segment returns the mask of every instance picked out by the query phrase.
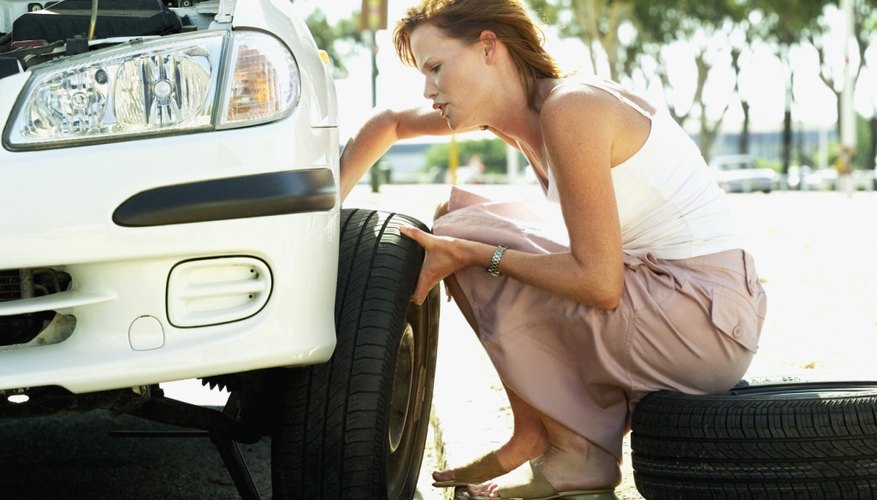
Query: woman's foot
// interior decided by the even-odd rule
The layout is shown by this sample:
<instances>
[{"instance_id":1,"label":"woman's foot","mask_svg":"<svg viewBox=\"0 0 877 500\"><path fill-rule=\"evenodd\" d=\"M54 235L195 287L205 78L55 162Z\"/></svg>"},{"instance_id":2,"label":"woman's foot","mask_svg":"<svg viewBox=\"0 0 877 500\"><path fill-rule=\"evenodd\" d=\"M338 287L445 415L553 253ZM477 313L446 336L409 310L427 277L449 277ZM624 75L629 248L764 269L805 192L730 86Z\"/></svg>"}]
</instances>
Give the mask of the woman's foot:
<instances>
[{"instance_id":1,"label":"woman's foot","mask_svg":"<svg viewBox=\"0 0 877 500\"><path fill-rule=\"evenodd\" d=\"M490 479L503 475L508 471L502 467L495 452L491 451L485 455L457 468L432 473L434 481L433 486L438 487L450 487L463 486L471 484L478 484Z\"/></svg>"},{"instance_id":2,"label":"woman's foot","mask_svg":"<svg viewBox=\"0 0 877 500\"><path fill-rule=\"evenodd\" d=\"M611 490L621 482L621 473L614 456L591 443L589 449L583 454L581 449L565 450L553 445L542 455L530 461L533 476L542 476L538 479L533 479L536 489L546 490L536 494L540 496L547 496L555 492L586 490ZM469 494L473 496L495 498L501 498L503 494L519 496L518 490L532 489L529 484L512 486L496 481L491 481L468 487Z\"/></svg>"},{"instance_id":3,"label":"woman's foot","mask_svg":"<svg viewBox=\"0 0 877 500\"><path fill-rule=\"evenodd\" d=\"M461 467L434 472L433 479L438 483L443 483L449 486L453 485L476 484L498 477L545 453L549 446L548 435L543 428L535 427L531 429L517 429L511 439L496 451L492 452Z\"/></svg>"}]
</instances>

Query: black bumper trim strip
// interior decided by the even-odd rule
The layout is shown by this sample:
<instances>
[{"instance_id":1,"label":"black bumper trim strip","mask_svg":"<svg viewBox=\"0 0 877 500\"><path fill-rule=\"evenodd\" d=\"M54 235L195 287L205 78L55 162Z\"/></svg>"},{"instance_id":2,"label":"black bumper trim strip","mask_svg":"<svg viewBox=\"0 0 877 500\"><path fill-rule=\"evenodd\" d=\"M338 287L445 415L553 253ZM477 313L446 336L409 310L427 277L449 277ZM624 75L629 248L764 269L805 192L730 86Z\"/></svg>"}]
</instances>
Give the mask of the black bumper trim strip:
<instances>
[{"instance_id":1,"label":"black bumper trim strip","mask_svg":"<svg viewBox=\"0 0 877 500\"><path fill-rule=\"evenodd\" d=\"M155 188L141 192L124 201L113 213L113 220L117 225L127 227L145 227L279 215L329 210L335 206L337 189L332 171L327 168L278 172L213 180Z\"/></svg>"}]
</instances>

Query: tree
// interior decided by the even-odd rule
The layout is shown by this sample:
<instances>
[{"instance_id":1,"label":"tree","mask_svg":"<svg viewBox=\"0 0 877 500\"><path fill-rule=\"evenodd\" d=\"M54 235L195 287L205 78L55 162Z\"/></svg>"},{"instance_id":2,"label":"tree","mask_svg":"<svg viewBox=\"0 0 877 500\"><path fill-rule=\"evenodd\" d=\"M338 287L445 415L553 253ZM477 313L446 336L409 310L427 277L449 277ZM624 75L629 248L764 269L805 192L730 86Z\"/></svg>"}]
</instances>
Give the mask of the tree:
<instances>
[{"instance_id":1,"label":"tree","mask_svg":"<svg viewBox=\"0 0 877 500\"><path fill-rule=\"evenodd\" d=\"M608 77L618 82L630 76L637 57L639 47L635 39L625 41L620 34L624 27L632 27L637 6L643 0L531 0L530 5L546 23L561 26L560 36L579 38L589 51L591 69L594 74L600 74L600 56L605 56L609 72ZM635 35L635 30L627 30L630 34Z\"/></svg>"},{"instance_id":2,"label":"tree","mask_svg":"<svg viewBox=\"0 0 877 500\"><path fill-rule=\"evenodd\" d=\"M860 0L857 4L857 20L856 33L862 64L869 68L873 79L877 79L877 67L871 67L868 63L868 50L874 50L877 54L877 15L877 0ZM872 111L868 123L868 137L869 141L863 164L865 168L873 170L877 169L877 130L877 98L872 89L871 94ZM873 59L877 62L877 56Z\"/></svg>"},{"instance_id":3,"label":"tree","mask_svg":"<svg viewBox=\"0 0 877 500\"><path fill-rule=\"evenodd\" d=\"M606 57L611 79L617 81L623 76L630 76L631 66L637 54L630 54L626 49L633 44L624 45L619 36L619 31L624 23L632 20L634 13L634 0L570 0L570 6L576 22L570 26L570 31L577 34L589 49L592 66L596 75L598 67L596 45L599 45Z\"/></svg>"},{"instance_id":4,"label":"tree","mask_svg":"<svg viewBox=\"0 0 877 500\"><path fill-rule=\"evenodd\" d=\"M325 14L321 9L317 8L305 20L319 48L326 51L329 55L336 78L342 78L347 76L347 71L343 63L346 56L364 46L365 42L362 33L359 29L359 19L360 15L358 11L353 12L348 18L344 18L334 25L330 25Z\"/></svg>"},{"instance_id":5,"label":"tree","mask_svg":"<svg viewBox=\"0 0 877 500\"><path fill-rule=\"evenodd\" d=\"M841 95L844 90L846 76L843 72L844 68L837 63L840 58L832 58L832 49L844 50L842 46L836 48L832 44L832 31L827 15L823 15L820 20L818 30L807 30L804 35L811 45L816 49L819 60L819 76L828 89L832 91L837 100L838 114L840 117ZM867 48L869 33L864 33L864 26L869 20L869 14L865 9L867 2L861 1L854 2L854 19L853 34L859 58L859 63L854 70L853 81L855 86L864 67L865 52ZM837 122L837 132L840 136L840 120Z\"/></svg>"},{"instance_id":6,"label":"tree","mask_svg":"<svg viewBox=\"0 0 877 500\"><path fill-rule=\"evenodd\" d=\"M465 140L458 143L459 154L465 164L473 156L478 156L484 164L486 172L501 174L506 172L506 155L507 151L506 144L498 139L485 139L483 140ZM421 170L427 172L442 171L447 169L449 164L449 145L445 143L439 143L430 147L425 154L425 163Z\"/></svg>"},{"instance_id":7,"label":"tree","mask_svg":"<svg viewBox=\"0 0 877 500\"><path fill-rule=\"evenodd\" d=\"M779 2L772 0L750 0L751 6L763 12L765 16L760 26L760 35L766 40L772 42L778 56L787 70L786 83L787 87L783 129L783 173L787 173L791 162L792 140L792 119L793 83L795 76L795 68L790 59L791 49L801 43L802 38L813 37L822 31L818 21L825 7L832 0L786 0Z\"/></svg>"},{"instance_id":8,"label":"tree","mask_svg":"<svg viewBox=\"0 0 877 500\"><path fill-rule=\"evenodd\" d=\"M565 25L560 35L578 37L589 48L592 69L598 74L600 56L604 57L612 80L622 81L626 78L633 79L637 66L649 59L655 62L655 72L662 82L668 102L677 101L668 107L676 120L683 124L691 115L698 119L700 146L707 156L720 130L725 115L732 102L731 98L715 107L710 107L706 92L709 85L724 85L725 81L712 75L714 66L734 66L738 73L742 49L734 51L726 41L745 18L745 0L715 0L705 2L701 0L531 0L531 4L550 22ZM696 72L696 80L690 106L680 105L680 89L673 86L665 55L667 48L681 40L693 48L692 62ZM727 93L730 97L739 92L735 81Z\"/></svg>"},{"instance_id":9,"label":"tree","mask_svg":"<svg viewBox=\"0 0 877 500\"><path fill-rule=\"evenodd\" d=\"M651 0L642 4L637 10L638 23L636 28L642 33L651 54L658 62L658 74L666 91L674 91L664 56L667 46L682 39L691 48L696 75L692 104L686 111L676 106L668 106L675 119L683 124L691 113L698 119L699 145L704 155L708 157L731 103L731 96L740 93L736 77L730 89L724 93L729 97L723 102L717 102L717 107L711 108L706 96L707 86L728 84L714 75L715 68L724 64L739 71L740 48L734 51L730 41L739 24L746 20L744 5L738 0L717 0L706 2L699 0Z\"/></svg>"}]
</instances>

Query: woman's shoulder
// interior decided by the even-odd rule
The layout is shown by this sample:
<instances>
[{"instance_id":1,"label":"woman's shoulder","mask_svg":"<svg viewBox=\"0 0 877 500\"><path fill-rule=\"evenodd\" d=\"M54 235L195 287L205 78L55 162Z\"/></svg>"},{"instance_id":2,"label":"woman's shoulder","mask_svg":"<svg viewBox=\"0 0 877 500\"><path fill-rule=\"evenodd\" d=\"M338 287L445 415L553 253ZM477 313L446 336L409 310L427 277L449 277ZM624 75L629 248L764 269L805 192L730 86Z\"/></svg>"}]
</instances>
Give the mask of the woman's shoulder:
<instances>
[{"instance_id":1,"label":"woman's shoulder","mask_svg":"<svg viewBox=\"0 0 877 500\"><path fill-rule=\"evenodd\" d=\"M588 79L568 77L563 79L554 80L549 84L549 88L546 94L546 102L550 102L590 99L602 99L608 96L606 92L602 91L598 85L590 85Z\"/></svg>"},{"instance_id":2,"label":"woman's shoulder","mask_svg":"<svg viewBox=\"0 0 877 500\"><path fill-rule=\"evenodd\" d=\"M611 95L597 88L582 84L576 81L562 80L555 83L548 91L540 109L540 118L543 124L557 120L568 125L573 124L569 121L573 119L580 124L595 123L599 117L605 125L607 119L621 111L618 100Z\"/></svg>"},{"instance_id":3,"label":"woman's shoulder","mask_svg":"<svg viewBox=\"0 0 877 500\"><path fill-rule=\"evenodd\" d=\"M559 105L573 105L576 101L588 104L602 104L608 107L623 110L632 107L644 114L651 116L657 112L657 107L651 104L647 99L615 82L594 77L578 77L574 76L561 80L552 88L546 101L561 101Z\"/></svg>"}]
</instances>

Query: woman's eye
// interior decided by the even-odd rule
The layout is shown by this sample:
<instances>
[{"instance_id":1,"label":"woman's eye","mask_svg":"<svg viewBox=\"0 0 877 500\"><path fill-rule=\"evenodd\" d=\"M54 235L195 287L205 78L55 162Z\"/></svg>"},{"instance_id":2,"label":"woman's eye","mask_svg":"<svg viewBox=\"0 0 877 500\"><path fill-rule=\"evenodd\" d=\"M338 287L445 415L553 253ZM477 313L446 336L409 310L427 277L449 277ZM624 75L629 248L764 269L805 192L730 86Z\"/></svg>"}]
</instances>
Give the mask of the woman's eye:
<instances>
[{"instance_id":1,"label":"woman's eye","mask_svg":"<svg viewBox=\"0 0 877 500\"><path fill-rule=\"evenodd\" d=\"M436 65L430 68L430 72L435 73L437 73L441 65Z\"/></svg>"}]
</instances>

